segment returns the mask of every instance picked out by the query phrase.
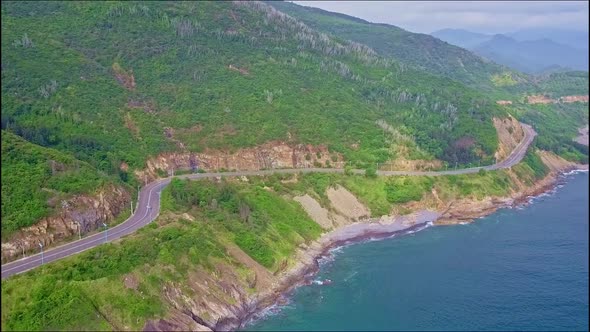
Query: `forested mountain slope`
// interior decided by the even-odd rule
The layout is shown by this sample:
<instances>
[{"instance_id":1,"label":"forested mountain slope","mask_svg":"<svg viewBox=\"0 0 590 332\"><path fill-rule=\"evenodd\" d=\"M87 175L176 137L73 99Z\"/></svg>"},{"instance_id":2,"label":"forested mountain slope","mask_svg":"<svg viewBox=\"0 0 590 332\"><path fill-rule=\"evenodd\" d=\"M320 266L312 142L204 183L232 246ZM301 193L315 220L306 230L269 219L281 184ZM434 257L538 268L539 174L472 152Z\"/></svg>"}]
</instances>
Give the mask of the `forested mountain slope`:
<instances>
[{"instance_id":1,"label":"forested mountain slope","mask_svg":"<svg viewBox=\"0 0 590 332\"><path fill-rule=\"evenodd\" d=\"M568 79L572 76L580 76L580 72L564 73L549 75L532 76L482 58L468 50L450 44L426 34L413 33L392 25L371 23L355 17L311 7L306 7L280 1L269 1L268 4L300 20L314 28L339 38L348 39L368 45L381 55L393 58L405 65L420 68L435 75L458 81L469 86L485 92L491 97L497 99L503 99L515 94L558 93L582 94L571 92L582 90L587 94L588 78L586 71L584 81ZM457 30L448 30L453 33L462 33L462 38L480 39L486 35ZM551 82L552 86L543 83L547 80ZM557 91L551 88L559 86Z\"/></svg>"},{"instance_id":2,"label":"forested mountain slope","mask_svg":"<svg viewBox=\"0 0 590 332\"><path fill-rule=\"evenodd\" d=\"M367 46L327 36L263 3L199 2L96 3L82 2L13 2L2 4L2 111L3 127L34 143L66 151L108 173L117 173L122 162L141 169L147 156L173 150L234 149L279 140L309 144L324 144L358 165L383 161L394 157L376 121L383 120L416 144L410 147L424 157L462 163L489 161L497 142L490 118L500 110L482 94L463 85L416 70L379 55ZM471 141L466 147L456 142Z\"/></svg>"},{"instance_id":3,"label":"forested mountain slope","mask_svg":"<svg viewBox=\"0 0 590 332\"><path fill-rule=\"evenodd\" d=\"M49 215L55 210L62 209L62 204L75 195L85 193L91 193L104 186L121 184L118 178L110 177L98 171L87 163L78 160L62 152L30 143L8 131L2 130L2 174L2 233L3 239L7 238L18 229L32 225L41 218Z\"/></svg>"},{"instance_id":4,"label":"forested mountain slope","mask_svg":"<svg viewBox=\"0 0 590 332\"><path fill-rule=\"evenodd\" d=\"M486 60L462 48L452 45L426 34L413 33L392 25L371 23L357 18L342 14L330 12L316 8L300 6L286 2L266 2L278 9L299 19L311 27L334 35L341 38L348 39L365 44L373 48L381 55L393 57L402 63L420 68L436 75L446 77L480 89L484 89L490 91L497 90L492 78L498 75L509 73L518 83L527 83L527 76L511 70L505 67Z\"/></svg>"},{"instance_id":5,"label":"forested mountain slope","mask_svg":"<svg viewBox=\"0 0 590 332\"><path fill-rule=\"evenodd\" d=\"M587 161L588 150L571 142L579 126L587 125L588 103L528 105L530 93L548 93L554 98L569 94L582 94L588 81L583 72L554 75L537 80L484 61L464 50L395 28L356 21L366 38L355 42L341 30L327 31L328 23L349 25L350 18L330 14L302 22L262 2L6 2L2 2L2 105L2 233L13 237L2 241L2 255L13 261L28 253L38 253L40 241L47 247L78 235L76 222L84 221L96 226L125 218L136 187L143 184L142 171L164 176L180 162L191 165L193 157L218 159L200 171L228 169L219 159L247 150L253 167L272 168L255 162L271 150L288 160L301 157L315 167L348 166L371 169L377 162L423 162L440 167L493 164L495 152L507 152L522 143L523 132L515 118L532 124L539 133L537 147L553 150L573 161ZM569 167L573 165L531 147L522 162L508 169L439 177L380 177L312 172L303 174L219 178L190 182L174 178L162 192L148 186L141 207L159 216L146 225L122 239L105 244L112 231L94 235L97 247L2 281L2 330L207 330L238 329L255 312L275 300L260 294L280 295L282 285L295 285L292 267L309 268L299 254L314 247L321 235L352 223L366 222L369 227L402 215L408 218L417 210L429 209L464 219L482 215L476 208L492 211L500 204L529 196L528 189L550 173L542 158L552 158ZM62 227L35 228L59 209ZM104 204L103 199L115 185L119 190L116 204ZM76 211L67 204L76 194L88 199ZM380 49L382 39L396 34L402 35ZM169 163L160 169L153 160ZM308 153L295 157L296 148ZM310 262L317 262L314 255L306 254ZM498 95L506 99L498 105Z\"/></svg>"}]
</instances>

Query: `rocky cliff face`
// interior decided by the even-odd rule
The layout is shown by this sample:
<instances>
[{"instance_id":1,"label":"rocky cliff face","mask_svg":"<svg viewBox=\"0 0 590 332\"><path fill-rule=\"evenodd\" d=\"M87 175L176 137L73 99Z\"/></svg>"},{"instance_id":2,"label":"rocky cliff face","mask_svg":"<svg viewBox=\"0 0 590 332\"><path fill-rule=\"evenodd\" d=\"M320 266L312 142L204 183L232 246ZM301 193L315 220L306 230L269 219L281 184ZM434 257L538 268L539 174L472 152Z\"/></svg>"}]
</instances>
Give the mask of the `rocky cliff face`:
<instances>
[{"instance_id":1,"label":"rocky cliff face","mask_svg":"<svg viewBox=\"0 0 590 332\"><path fill-rule=\"evenodd\" d=\"M294 145L275 141L251 148L240 149L233 153L227 151L207 150L202 153L163 153L154 158L148 159L146 169L136 171L137 178L148 182L158 177L158 170L169 173L180 170L194 170L198 169L207 171L230 170L259 170L264 169L287 168L330 167L342 168L344 164L342 156L337 153L332 153L324 146L316 146L300 144Z\"/></svg>"},{"instance_id":2,"label":"rocky cliff face","mask_svg":"<svg viewBox=\"0 0 590 332\"><path fill-rule=\"evenodd\" d=\"M60 207L56 213L49 217L44 218L34 225L23 229L14 234L11 238L2 243L2 264L22 257L23 252L37 252L39 243L48 246L78 234L79 226L82 234L95 230L104 222L108 223L121 213L130 204L131 196L124 188L110 185L101 189L94 196L79 195L67 200L62 201Z\"/></svg>"},{"instance_id":3,"label":"rocky cliff face","mask_svg":"<svg viewBox=\"0 0 590 332\"><path fill-rule=\"evenodd\" d=\"M512 117L508 117L503 119L493 118L493 123L496 129L498 137L499 144L498 149L495 156L498 160L504 160L522 140L524 136L523 128L520 124L516 119Z\"/></svg>"}]
</instances>

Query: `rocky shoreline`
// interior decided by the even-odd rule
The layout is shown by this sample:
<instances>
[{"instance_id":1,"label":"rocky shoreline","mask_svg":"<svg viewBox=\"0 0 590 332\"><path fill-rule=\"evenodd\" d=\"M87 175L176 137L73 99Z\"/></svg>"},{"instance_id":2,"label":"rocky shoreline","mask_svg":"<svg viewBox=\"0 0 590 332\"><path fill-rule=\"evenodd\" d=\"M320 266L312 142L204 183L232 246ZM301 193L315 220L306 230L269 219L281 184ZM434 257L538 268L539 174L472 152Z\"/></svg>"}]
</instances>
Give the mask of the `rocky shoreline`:
<instances>
[{"instance_id":1,"label":"rocky shoreline","mask_svg":"<svg viewBox=\"0 0 590 332\"><path fill-rule=\"evenodd\" d=\"M449 225L470 222L477 218L489 215L498 209L517 206L526 202L532 197L538 196L554 189L564 174L578 170L588 170L588 165L573 164L559 169L552 170L547 176L530 187L509 197L491 201L492 206L487 206L477 211L470 211L468 218L458 218L450 219L445 214L448 210L444 212L422 210L407 216L392 217L388 219L374 219L345 226L324 234L320 239L307 246L301 248L297 254L296 264L282 275L276 286L258 296L242 306L242 312L237 320L220 321L213 330L218 331L236 330L243 328L263 316L264 311L271 307L281 304L288 295L298 287L309 283L312 277L319 271L321 259L330 255L330 251L338 247L371 239L382 239L397 235L406 234L426 227L431 224L438 225Z\"/></svg>"}]
</instances>

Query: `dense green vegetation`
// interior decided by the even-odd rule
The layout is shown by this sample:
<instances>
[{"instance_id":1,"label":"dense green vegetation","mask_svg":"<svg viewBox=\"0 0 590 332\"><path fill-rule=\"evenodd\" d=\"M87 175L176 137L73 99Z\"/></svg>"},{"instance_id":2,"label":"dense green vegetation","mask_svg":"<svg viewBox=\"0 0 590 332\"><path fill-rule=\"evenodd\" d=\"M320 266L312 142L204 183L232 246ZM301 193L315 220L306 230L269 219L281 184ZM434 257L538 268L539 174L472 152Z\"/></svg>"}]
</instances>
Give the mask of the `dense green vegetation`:
<instances>
[{"instance_id":1,"label":"dense green vegetation","mask_svg":"<svg viewBox=\"0 0 590 332\"><path fill-rule=\"evenodd\" d=\"M376 121L383 120L410 137L414 137L418 146L436 158L462 163L489 158L498 143L489 117L502 112L483 95L459 83L452 83L419 70L406 68L399 62L376 54L366 46L321 34L263 4L249 3L240 5L227 2L56 3L49 7L37 2L2 3L3 82L2 127L37 144L66 151L108 173L118 173L121 161L135 168L142 167L147 156L178 149L177 140L193 151L209 148L232 149L260 144L275 139L314 144L325 144L359 166L392 158ZM466 137L474 142L467 147L456 143ZM165 128L173 128L172 135L164 135ZM359 150L351 149L351 144L359 144Z\"/></svg>"},{"instance_id":2,"label":"dense green vegetation","mask_svg":"<svg viewBox=\"0 0 590 332\"><path fill-rule=\"evenodd\" d=\"M431 190L434 181L430 178L400 177L392 177L386 181L385 189L387 200L392 203L405 203L411 201L417 201L421 199L423 193Z\"/></svg>"},{"instance_id":3,"label":"dense green vegetation","mask_svg":"<svg viewBox=\"0 0 590 332\"><path fill-rule=\"evenodd\" d=\"M159 221L140 230L120 243L104 245L24 274L2 281L2 330L25 330L66 329L70 330L93 329L104 330L110 328L140 330L147 318L162 317L168 309L161 293L162 288L168 281L185 281L190 272L201 268L214 272L219 261L240 269L239 264L227 254L222 242L234 242L254 259L272 271L286 267L298 245L316 238L320 235L320 226L308 218L298 203L281 197L260 187L236 182L195 181L191 182L176 179L162 192L162 212ZM139 281L137 291L123 286L122 277L132 275ZM178 212L193 215L194 221L178 217Z\"/></svg>"},{"instance_id":4,"label":"dense green vegetation","mask_svg":"<svg viewBox=\"0 0 590 332\"><path fill-rule=\"evenodd\" d=\"M2 182L2 238L7 237L20 228L32 225L39 219L50 214L54 207L72 195L91 192L110 183L119 183L119 180L102 174L88 164L59 151L34 145L11 133L2 130L2 166L1 170Z\"/></svg>"},{"instance_id":5,"label":"dense green vegetation","mask_svg":"<svg viewBox=\"0 0 590 332\"><path fill-rule=\"evenodd\" d=\"M305 213L296 202L286 200L260 186L250 186L233 183L223 182L219 184L209 181L182 181L175 179L170 185L170 194L172 198L171 210L180 212L187 211L199 207L196 215L212 222L223 229L235 243L253 258L267 268L277 269L277 264L289 258L298 244L317 238L322 229L314 222L305 216Z\"/></svg>"},{"instance_id":6,"label":"dense green vegetation","mask_svg":"<svg viewBox=\"0 0 590 332\"><path fill-rule=\"evenodd\" d=\"M209 148L233 151L238 148L255 146L272 140L284 140L290 143L325 144L333 151L342 153L351 166L365 168L396 158L442 160L448 164L471 165L492 163L498 138L490 120L494 116L504 116L509 109L498 107L492 98L509 93L513 100L536 89L547 89L556 94L575 91L588 78L579 73L554 74L537 82L426 35L414 34L393 26L373 24L346 16L284 3L176 2L43 3L24 2L2 2L2 129L43 147L49 147L87 163L98 171L134 185L133 169L144 168L146 158L167 151L202 151ZM584 161L584 148L556 146L563 140L548 138L538 144L572 160ZM530 111L521 118L542 126L554 126ZM16 222L17 227L28 224L36 217L47 214L35 206L29 220ZM51 181L55 186L66 185L65 174ZM406 156L396 155L395 145L405 145ZM78 189L91 190L92 186L80 185ZM274 7L288 12L293 18L277 11ZM65 192L74 188L55 188Z\"/></svg>"},{"instance_id":7,"label":"dense green vegetation","mask_svg":"<svg viewBox=\"0 0 590 332\"><path fill-rule=\"evenodd\" d=\"M347 15L325 11L317 8L300 6L287 2L275 2L269 1L267 3L286 13L299 19L313 28L326 32L343 39L347 39L368 45L380 54L392 57L409 66L420 68L436 75L445 77L486 90L494 90L494 85L491 80L492 76L504 72L507 68L485 60L464 49L449 44L429 35L413 33L392 25L372 23ZM526 76L518 73L512 73L520 81L526 80Z\"/></svg>"},{"instance_id":8,"label":"dense green vegetation","mask_svg":"<svg viewBox=\"0 0 590 332\"><path fill-rule=\"evenodd\" d=\"M573 139L578 136L578 129L588 125L588 118L589 114L588 103L575 103L535 104L534 105L520 104L514 105L511 109L520 120L533 125L538 134L535 145L541 149L551 151L568 160L583 163L588 163L588 146L577 143Z\"/></svg>"},{"instance_id":9,"label":"dense green vegetation","mask_svg":"<svg viewBox=\"0 0 590 332\"><path fill-rule=\"evenodd\" d=\"M562 96L575 95L587 95L589 90L588 77L588 72L578 71L568 72L553 73L544 77L541 77L538 83L538 92L547 94L552 98L557 98Z\"/></svg>"},{"instance_id":10,"label":"dense green vegetation","mask_svg":"<svg viewBox=\"0 0 590 332\"><path fill-rule=\"evenodd\" d=\"M161 287L168 280L174 280L186 275L186 271L196 265L203 264L216 257L225 257L224 251L212 234L210 227L201 223L187 223L179 221L159 228L147 227L141 230L134 236L126 239L121 243L104 245L70 258L56 262L26 274L2 281L2 330L86 330L90 329L103 330L126 326L132 330L140 330L146 318L164 314L164 309L160 292ZM121 279L123 275L135 271L141 281L137 291L125 288ZM170 265L174 268L165 273L165 265Z\"/></svg>"}]
</instances>

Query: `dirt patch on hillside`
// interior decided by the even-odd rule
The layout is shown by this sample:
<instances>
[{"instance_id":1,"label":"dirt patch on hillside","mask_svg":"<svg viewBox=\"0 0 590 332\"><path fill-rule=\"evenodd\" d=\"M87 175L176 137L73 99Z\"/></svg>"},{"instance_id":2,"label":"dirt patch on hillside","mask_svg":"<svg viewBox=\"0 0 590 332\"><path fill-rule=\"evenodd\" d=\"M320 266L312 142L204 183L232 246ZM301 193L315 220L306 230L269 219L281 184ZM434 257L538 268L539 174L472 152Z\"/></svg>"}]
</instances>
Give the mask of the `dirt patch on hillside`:
<instances>
[{"instance_id":1,"label":"dirt patch on hillside","mask_svg":"<svg viewBox=\"0 0 590 332\"><path fill-rule=\"evenodd\" d=\"M338 213L349 218L353 220L359 220L364 219L370 217L370 213L369 209L362 204L354 195L344 188L340 186L335 187L337 188L328 188L327 195L332 205Z\"/></svg>"},{"instance_id":2,"label":"dirt patch on hillside","mask_svg":"<svg viewBox=\"0 0 590 332\"><path fill-rule=\"evenodd\" d=\"M337 214L335 214L322 207L317 201L307 194L303 196L297 196L293 198L295 201L299 202L304 209L311 218L319 224L322 228L326 229L335 228L347 224L347 220L343 217Z\"/></svg>"},{"instance_id":3,"label":"dirt patch on hillside","mask_svg":"<svg viewBox=\"0 0 590 332\"><path fill-rule=\"evenodd\" d=\"M239 72L240 73L243 75L249 75L250 73L247 69L243 68L240 68L235 66L231 64L229 66L228 64L228 69Z\"/></svg>"},{"instance_id":4,"label":"dirt patch on hillside","mask_svg":"<svg viewBox=\"0 0 590 332\"><path fill-rule=\"evenodd\" d=\"M565 96L560 98L560 101L566 103L580 102L584 102L588 103L589 101L589 96L587 95L574 95L572 96Z\"/></svg>"},{"instance_id":5,"label":"dirt patch on hillside","mask_svg":"<svg viewBox=\"0 0 590 332\"><path fill-rule=\"evenodd\" d=\"M546 104L553 103L556 101L552 99L551 99L544 95L530 95L532 96L527 96L527 102L530 104Z\"/></svg>"},{"instance_id":6,"label":"dirt patch on hillside","mask_svg":"<svg viewBox=\"0 0 590 332\"><path fill-rule=\"evenodd\" d=\"M544 104L557 103L559 102L564 103L585 102L585 103L589 102L589 95L581 95L563 96L556 99L552 99L544 95L532 95L527 97L528 104Z\"/></svg>"},{"instance_id":7,"label":"dirt patch on hillside","mask_svg":"<svg viewBox=\"0 0 590 332\"><path fill-rule=\"evenodd\" d=\"M124 277L123 282L126 288L130 289L137 290L139 283L136 277L132 274L129 274Z\"/></svg>"},{"instance_id":8,"label":"dirt patch on hillside","mask_svg":"<svg viewBox=\"0 0 590 332\"><path fill-rule=\"evenodd\" d=\"M131 68L129 71L125 71L116 61L115 63L113 63L112 67L115 77L119 83L129 90L134 90L136 85L134 78L133 71Z\"/></svg>"}]
</instances>

